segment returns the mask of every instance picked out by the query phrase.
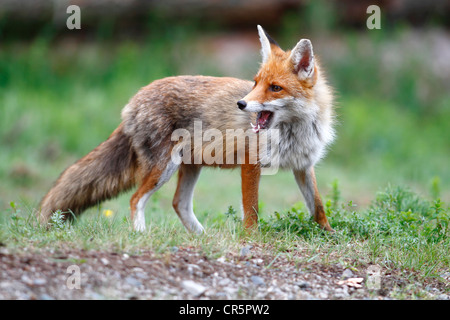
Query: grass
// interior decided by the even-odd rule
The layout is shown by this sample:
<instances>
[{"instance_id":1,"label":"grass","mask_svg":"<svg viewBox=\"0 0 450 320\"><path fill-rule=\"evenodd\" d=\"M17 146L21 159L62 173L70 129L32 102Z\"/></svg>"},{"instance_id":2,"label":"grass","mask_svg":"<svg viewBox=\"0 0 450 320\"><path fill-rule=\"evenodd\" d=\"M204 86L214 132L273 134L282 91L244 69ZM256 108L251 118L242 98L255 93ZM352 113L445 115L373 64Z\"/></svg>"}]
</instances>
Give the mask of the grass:
<instances>
[{"instance_id":1,"label":"grass","mask_svg":"<svg viewBox=\"0 0 450 320\"><path fill-rule=\"evenodd\" d=\"M249 234L243 230L239 215L231 205L226 212L199 218L206 227L206 234L198 236L187 233L176 217L160 210L157 204L147 211L148 230L143 233L133 231L129 220L124 212L105 216L105 209L93 210L77 218L75 223L61 222L62 215L54 214L49 230L38 224L31 208L23 204L12 203L3 219L0 229L0 242L12 249L28 248L28 250L38 250L42 248L100 250L138 254L145 251L151 251L163 254L175 247L194 247L208 257L214 259L239 250L244 244L249 242L264 248L273 256L284 255L292 258L298 266L311 264L332 265L339 264L354 270L363 269L369 265L379 265L386 274L399 270L410 278L410 282L446 282L441 276L450 269L450 258L447 251L450 246L450 208L438 199L432 201L424 199L407 189L398 187L390 187L378 194L368 209L356 211L353 203L342 203L339 199L339 189L335 183L334 192L326 203L327 216L336 232L332 234L322 231L300 204L287 211L278 212L260 219L257 232ZM401 290L396 293L401 295Z\"/></svg>"}]
</instances>

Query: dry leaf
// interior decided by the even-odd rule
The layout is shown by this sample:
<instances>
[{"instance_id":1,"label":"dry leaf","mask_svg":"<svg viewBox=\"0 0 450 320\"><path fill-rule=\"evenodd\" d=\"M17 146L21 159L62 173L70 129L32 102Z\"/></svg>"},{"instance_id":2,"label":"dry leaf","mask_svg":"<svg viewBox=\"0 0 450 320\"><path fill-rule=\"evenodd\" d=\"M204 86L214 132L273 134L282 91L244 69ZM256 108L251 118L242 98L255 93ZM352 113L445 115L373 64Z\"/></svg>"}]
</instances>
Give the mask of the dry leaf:
<instances>
[{"instance_id":1,"label":"dry leaf","mask_svg":"<svg viewBox=\"0 0 450 320\"><path fill-rule=\"evenodd\" d=\"M345 285L350 287L361 288L362 288L362 286L361 284L364 279L365 278L348 278L350 279L342 280L338 281L338 285Z\"/></svg>"}]
</instances>

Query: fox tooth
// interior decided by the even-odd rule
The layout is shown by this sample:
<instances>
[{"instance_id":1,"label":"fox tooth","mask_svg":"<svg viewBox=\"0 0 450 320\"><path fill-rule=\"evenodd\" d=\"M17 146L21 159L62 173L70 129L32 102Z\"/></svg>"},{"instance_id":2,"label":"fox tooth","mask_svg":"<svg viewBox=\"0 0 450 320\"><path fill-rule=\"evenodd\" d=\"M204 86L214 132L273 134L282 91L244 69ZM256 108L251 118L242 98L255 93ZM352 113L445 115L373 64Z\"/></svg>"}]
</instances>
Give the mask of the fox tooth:
<instances>
[{"instance_id":1,"label":"fox tooth","mask_svg":"<svg viewBox=\"0 0 450 320\"><path fill-rule=\"evenodd\" d=\"M252 127L253 132L258 133L260 129L260 125L259 124L256 126L251 123L250 123Z\"/></svg>"}]
</instances>

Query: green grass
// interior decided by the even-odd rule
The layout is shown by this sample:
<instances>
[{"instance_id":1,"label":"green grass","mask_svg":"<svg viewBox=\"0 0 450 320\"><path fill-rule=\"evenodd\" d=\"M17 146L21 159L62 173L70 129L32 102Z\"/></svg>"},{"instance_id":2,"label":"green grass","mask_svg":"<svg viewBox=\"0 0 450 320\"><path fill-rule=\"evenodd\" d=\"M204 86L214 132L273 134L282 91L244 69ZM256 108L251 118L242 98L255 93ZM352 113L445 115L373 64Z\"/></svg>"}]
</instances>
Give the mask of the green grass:
<instances>
[{"instance_id":1,"label":"green grass","mask_svg":"<svg viewBox=\"0 0 450 320\"><path fill-rule=\"evenodd\" d=\"M0 242L14 250L26 247L31 251L43 248L65 249L69 248L103 250L136 254L145 251L164 253L175 247L194 247L210 258L217 258L231 252L238 253L243 243L250 242L264 248L273 255L292 255L300 250L303 254L295 256L297 266L313 262L323 265L339 264L357 270L373 264L378 265L387 272L399 270L420 282L444 281L441 277L450 267L450 258L447 251L450 246L450 208L438 199L432 201L424 199L407 189L398 187L390 187L379 193L368 209L356 211L353 203L342 203L339 199L339 189L335 183L334 193L326 202L327 215L336 233L331 234L320 229L300 203L286 211L277 212L259 220L259 231L249 234L243 230L239 215L233 207L222 213L200 215L200 219L206 228L206 234L198 236L187 233L175 215L163 211L155 200L147 214L147 231L143 233L135 232L125 212L117 212L106 218L103 209L93 210L77 218L74 223L61 222L59 214L54 215L48 230L38 224L31 208L24 204L11 203L11 207L4 214L0 229Z\"/></svg>"}]
</instances>

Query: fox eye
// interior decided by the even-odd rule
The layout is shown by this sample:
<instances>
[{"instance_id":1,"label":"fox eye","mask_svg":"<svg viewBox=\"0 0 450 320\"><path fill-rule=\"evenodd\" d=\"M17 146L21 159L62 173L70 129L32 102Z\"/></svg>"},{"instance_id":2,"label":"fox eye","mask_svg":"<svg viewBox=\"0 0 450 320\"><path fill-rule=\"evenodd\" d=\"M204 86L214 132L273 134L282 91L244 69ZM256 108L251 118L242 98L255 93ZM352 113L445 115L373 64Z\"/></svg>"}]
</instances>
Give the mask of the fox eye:
<instances>
[{"instance_id":1,"label":"fox eye","mask_svg":"<svg viewBox=\"0 0 450 320\"><path fill-rule=\"evenodd\" d=\"M271 85L269 88L270 91L274 92L278 92L282 90L283 90L283 88L277 85Z\"/></svg>"}]
</instances>

